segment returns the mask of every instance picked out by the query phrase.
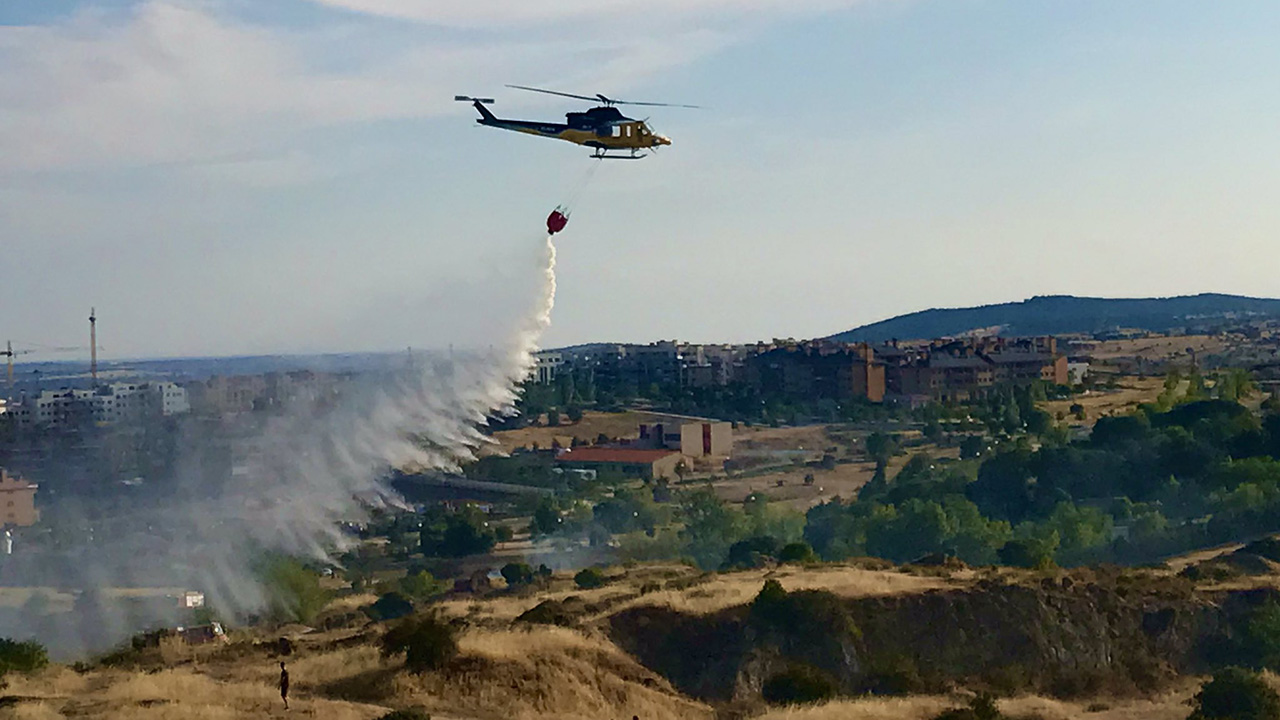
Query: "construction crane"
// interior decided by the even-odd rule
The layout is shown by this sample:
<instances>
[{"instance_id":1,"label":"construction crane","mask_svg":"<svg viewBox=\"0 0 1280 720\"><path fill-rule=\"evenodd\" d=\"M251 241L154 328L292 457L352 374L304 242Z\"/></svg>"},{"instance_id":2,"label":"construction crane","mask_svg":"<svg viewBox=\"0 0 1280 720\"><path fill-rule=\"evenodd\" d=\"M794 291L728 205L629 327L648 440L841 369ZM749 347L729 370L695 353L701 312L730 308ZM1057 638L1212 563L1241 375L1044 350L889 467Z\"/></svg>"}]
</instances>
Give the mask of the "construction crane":
<instances>
[{"instance_id":1,"label":"construction crane","mask_svg":"<svg viewBox=\"0 0 1280 720\"><path fill-rule=\"evenodd\" d=\"M76 352L88 349L84 347L61 347L33 348L18 350L13 349L12 341L6 341L6 346L4 350L0 351L0 355L7 356L7 370L6 375L9 398L12 399L14 384L14 357L36 354L68 352Z\"/></svg>"}]
</instances>

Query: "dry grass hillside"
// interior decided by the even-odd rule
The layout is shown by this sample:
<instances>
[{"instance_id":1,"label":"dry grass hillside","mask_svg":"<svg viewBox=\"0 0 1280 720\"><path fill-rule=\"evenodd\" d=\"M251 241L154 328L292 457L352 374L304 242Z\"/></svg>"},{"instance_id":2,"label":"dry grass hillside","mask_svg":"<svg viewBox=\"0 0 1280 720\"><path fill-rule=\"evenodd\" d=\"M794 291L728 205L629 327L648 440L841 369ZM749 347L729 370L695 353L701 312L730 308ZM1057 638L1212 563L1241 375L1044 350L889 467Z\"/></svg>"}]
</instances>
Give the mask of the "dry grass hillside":
<instances>
[{"instance_id":1,"label":"dry grass hillside","mask_svg":"<svg viewBox=\"0 0 1280 720\"><path fill-rule=\"evenodd\" d=\"M736 717L764 720L924 719L966 702L966 689L901 698L859 698L806 707L770 708L758 702L718 708L680 693L673 683L620 648L609 633L610 619L637 608L669 609L686 616L709 616L752 601L766 579L776 579L788 590L823 589L849 599L909 599L942 590L960 590L1009 583L1040 587L1044 575L1021 570L897 567L871 560L855 564L786 567L709 575L681 565L657 564L609 569L607 586L590 590L577 589L568 573L556 574L548 587L520 594L498 590L489 596L446 598L436 606L459 630L459 655L446 669L417 675L405 671L402 660L384 658L377 648L384 626L364 621L351 612L374 599L367 594L337 599L324 614L326 631L299 627L234 630L232 642L217 646L169 646L128 654L113 666L53 667L32 676L10 676L0 698L0 719L204 719L312 717L339 720L374 720L395 709L422 708L438 719L477 720L576 719L713 720L728 711ZM1085 717L1107 720L1182 720L1198 682L1191 677L1150 696L1107 697L1067 701L1034 696L1004 698L1000 707L1011 716L1062 720ZM286 659L292 677L291 710L285 711L276 687L279 657L276 641L282 635L295 637L295 649ZM517 621L517 616L548 602L572 614L568 627ZM1144 571L1156 578L1172 574L1167 571Z\"/></svg>"},{"instance_id":2,"label":"dry grass hillside","mask_svg":"<svg viewBox=\"0 0 1280 720\"><path fill-rule=\"evenodd\" d=\"M298 650L287 659L292 682L290 710L285 711L276 687L278 672L277 657L246 639L196 658L145 663L134 669L98 669L81 673L62 667L11 680L0 702L0 718L150 720L314 717L329 720L371 720L399 708L422 707L436 718L588 718L641 716L655 719L710 718L711 708L679 696L665 681L599 637L566 628L527 626L518 629L466 631L460 638L461 656L447 670L418 676L404 672L399 661L384 659L370 637L353 631L302 636Z\"/></svg>"},{"instance_id":3,"label":"dry grass hillside","mask_svg":"<svg viewBox=\"0 0 1280 720\"><path fill-rule=\"evenodd\" d=\"M1187 702L1200 686L1197 681L1188 681L1174 690L1148 698L1111 699L1106 701L1065 701L1035 696L1021 696L998 701L999 710L1010 717L1028 717L1043 720L1076 720L1083 717L1092 720L1185 720L1189 712ZM899 698L870 698L832 702L814 706L773 709L758 716L756 720L928 720L941 712L965 704L962 696L944 696L927 695ZM1273 685L1280 686L1275 676L1267 678Z\"/></svg>"},{"instance_id":4,"label":"dry grass hillside","mask_svg":"<svg viewBox=\"0 0 1280 720\"><path fill-rule=\"evenodd\" d=\"M557 576L548 590L536 593L443 601L440 609L466 626L459 639L461 656L445 671L416 675L403 671L402 660L382 658L377 646L381 626L357 622L344 629L317 632L296 627L296 649L290 657L278 658L273 640L292 629L235 631L232 642L222 646L168 647L127 659L125 665L76 671L60 665L31 676L11 676L0 700L0 718L49 719L62 718L150 720L312 717L339 720L371 720L399 708L422 707L436 718L579 718L588 719L640 717L649 720L714 717L711 707L681 695L665 680L616 647L593 622L615 611L640 605L659 605L690 613L709 613L750 601L770 573L790 589L825 588L849 597L921 592L964 581L914 575L893 570L838 566L706 575L680 565L654 565L612 570L610 584L596 590L578 590L568 576ZM515 622L517 616L547 599L562 600L576 596L585 602L581 625L575 629ZM292 682L290 711L285 711L276 687L279 659L287 660ZM336 617L374 599L366 595L338 599L327 612Z\"/></svg>"}]
</instances>

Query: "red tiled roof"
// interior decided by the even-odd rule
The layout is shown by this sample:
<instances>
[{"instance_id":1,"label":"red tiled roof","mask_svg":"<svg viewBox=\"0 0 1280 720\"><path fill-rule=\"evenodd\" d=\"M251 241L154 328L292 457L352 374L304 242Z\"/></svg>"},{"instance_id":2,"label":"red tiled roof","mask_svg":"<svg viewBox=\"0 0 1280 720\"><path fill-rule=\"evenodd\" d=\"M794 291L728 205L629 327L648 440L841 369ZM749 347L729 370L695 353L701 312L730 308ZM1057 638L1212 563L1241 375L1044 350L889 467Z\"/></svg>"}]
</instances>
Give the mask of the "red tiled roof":
<instances>
[{"instance_id":1,"label":"red tiled roof","mask_svg":"<svg viewBox=\"0 0 1280 720\"><path fill-rule=\"evenodd\" d=\"M608 448L575 448L562 451L557 457L558 461L573 462L595 462L641 464L650 464L678 453L670 450L654 449Z\"/></svg>"}]
</instances>

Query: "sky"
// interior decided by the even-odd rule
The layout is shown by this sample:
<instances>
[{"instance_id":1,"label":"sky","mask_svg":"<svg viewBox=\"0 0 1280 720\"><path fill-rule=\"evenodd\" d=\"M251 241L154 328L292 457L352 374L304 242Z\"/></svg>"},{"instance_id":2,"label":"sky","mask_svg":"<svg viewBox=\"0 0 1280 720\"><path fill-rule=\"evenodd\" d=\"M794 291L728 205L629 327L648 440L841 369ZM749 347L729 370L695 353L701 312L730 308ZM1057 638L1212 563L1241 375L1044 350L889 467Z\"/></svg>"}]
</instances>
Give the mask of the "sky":
<instances>
[{"instance_id":1,"label":"sky","mask_svg":"<svg viewBox=\"0 0 1280 720\"><path fill-rule=\"evenodd\" d=\"M495 344L521 324L537 296L544 217L556 205L573 199L573 219L559 240L558 301L544 345L667 339L714 342L821 336L915 310L1020 300L1041 293L1136 297L1215 292L1275 297L1280 197L1280 3L1163 0L509 0L12 0L0 3L0 336L21 349L88 345L86 315L95 306L104 358L355 351ZM605 162L592 177L585 147L479 127L454 94L493 96L500 117L556 120L586 104L504 88L508 83L639 100L699 104L704 109L634 108L674 144L639 162Z\"/></svg>"}]
</instances>

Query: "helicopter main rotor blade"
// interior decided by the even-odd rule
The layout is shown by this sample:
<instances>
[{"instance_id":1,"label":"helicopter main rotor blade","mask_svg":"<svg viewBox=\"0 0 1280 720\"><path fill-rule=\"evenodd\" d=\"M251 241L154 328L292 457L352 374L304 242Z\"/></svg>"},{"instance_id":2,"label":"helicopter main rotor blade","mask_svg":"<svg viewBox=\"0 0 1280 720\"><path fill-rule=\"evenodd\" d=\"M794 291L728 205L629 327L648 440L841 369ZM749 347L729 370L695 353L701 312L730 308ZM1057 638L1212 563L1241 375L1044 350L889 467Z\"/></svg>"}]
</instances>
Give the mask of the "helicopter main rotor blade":
<instances>
[{"instance_id":1,"label":"helicopter main rotor blade","mask_svg":"<svg viewBox=\"0 0 1280 720\"><path fill-rule=\"evenodd\" d=\"M679 104L632 101L618 100L599 94L593 97L519 85L507 85L507 87L546 94L583 100L591 102L600 102L606 105L626 105L701 109L702 106Z\"/></svg>"},{"instance_id":2,"label":"helicopter main rotor blade","mask_svg":"<svg viewBox=\"0 0 1280 720\"><path fill-rule=\"evenodd\" d=\"M637 106L668 107L696 109L702 109L702 107L697 105L677 104L666 103L646 102L632 101L614 100L610 99L609 102L615 104L621 104Z\"/></svg>"},{"instance_id":3,"label":"helicopter main rotor blade","mask_svg":"<svg viewBox=\"0 0 1280 720\"><path fill-rule=\"evenodd\" d=\"M573 94L520 85L506 85L510 88L558 96L595 102L600 98Z\"/></svg>"}]
</instances>

